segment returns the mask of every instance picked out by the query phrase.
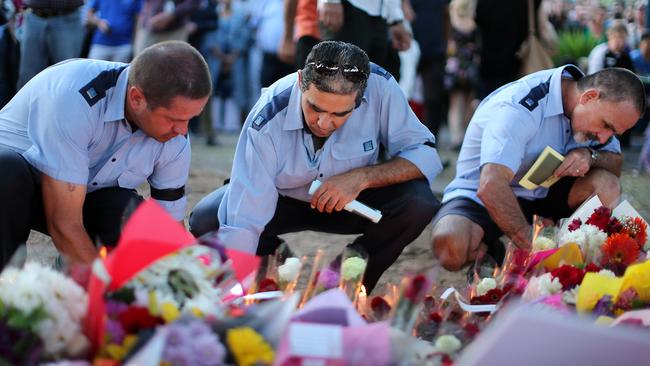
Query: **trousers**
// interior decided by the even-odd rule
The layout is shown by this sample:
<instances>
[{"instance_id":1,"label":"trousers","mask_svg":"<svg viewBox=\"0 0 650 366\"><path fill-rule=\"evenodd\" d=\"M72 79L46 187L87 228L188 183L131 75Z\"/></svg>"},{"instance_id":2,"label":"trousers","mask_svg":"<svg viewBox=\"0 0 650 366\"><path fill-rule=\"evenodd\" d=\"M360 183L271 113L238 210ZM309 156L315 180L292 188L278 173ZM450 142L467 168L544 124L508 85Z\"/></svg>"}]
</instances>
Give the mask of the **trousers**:
<instances>
[{"instance_id":1,"label":"trousers","mask_svg":"<svg viewBox=\"0 0 650 366\"><path fill-rule=\"evenodd\" d=\"M361 248L368 254L369 258L364 279L364 285L369 293L374 288L384 271L392 265L402 252L405 247L418 237L440 207L440 203L434 196L426 180L417 179L385 187L363 190L357 199L362 202L382 212L382 219L376 224L364 218L346 211L334 212L330 214L319 212L311 208L309 203L280 195L274 215L261 234L257 250L258 255L271 255L282 242L277 235L308 230L339 234L361 234L349 246ZM226 184L202 199L194 208L189 219L190 231L197 237L219 228L217 212L227 188Z\"/></svg>"}]
</instances>

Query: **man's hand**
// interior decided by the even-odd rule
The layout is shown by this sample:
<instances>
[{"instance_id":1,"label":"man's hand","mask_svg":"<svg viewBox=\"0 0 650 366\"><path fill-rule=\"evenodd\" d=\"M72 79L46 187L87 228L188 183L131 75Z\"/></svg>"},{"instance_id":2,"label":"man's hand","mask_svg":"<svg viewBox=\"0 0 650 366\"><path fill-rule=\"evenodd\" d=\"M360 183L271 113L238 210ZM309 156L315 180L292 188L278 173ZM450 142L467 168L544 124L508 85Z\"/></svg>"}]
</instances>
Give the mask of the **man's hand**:
<instances>
[{"instance_id":1,"label":"man's hand","mask_svg":"<svg viewBox=\"0 0 650 366\"><path fill-rule=\"evenodd\" d=\"M582 177L588 173L592 165L591 152L588 148L577 148L569 152L560 166L555 170L554 175L558 177L572 176L575 177Z\"/></svg>"},{"instance_id":2,"label":"man's hand","mask_svg":"<svg viewBox=\"0 0 650 366\"><path fill-rule=\"evenodd\" d=\"M162 12L157 14L150 18L148 24L150 29L154 31L159 31L163 29L168 25L174 20L174 14L169 12Z\"/></svg>"},{"instance_id":3,"label":"man's hand","mask_svg":"<svg viewBox=\"0 0 650 366\"><path fill-rule=\"evenodd\" d=\"M111 33L110 32L110 24L106 20L99 18L97 18L96 21L96 25L99 31L105 34Z\"/></svg>"},{"instance_id":4,"label":"man's hand","mask_svg":"<svg viewBox=\"0 0 650 366\"><path fill-rule=\"evenodd\" d=\"M296 44L294 43L292 39L287 39L283 37L281 41L279 46L277 55L280 60L285 63L293 65L295 61Z\"/></svg>"},{"instance_id":5,"label":"man's hand","mask_svg":"<svg viewBox=\"0 0 650 366\"><path fill-rule=\"evenodd\" d=\"M332 213L334 211L341 211L350 202L357 198L360 192L365 188L363 184L365 180L363 170L356 169L345 173L331 177L322 183L318 190L313 194L311 202L311 207L316 209L320 212Z\"/></svg>"},{"instance_id":6,"label":"man's hand","mask_svg":"<svg viewBox=\"0 0 650 366\"><path fill-rule=\"evenodd\" d=\"M83 206L85 199L86 189L85 185L79 185L60 181L43 174L42 179L42 189L45 217L48 231L57 249L74 263L91 264L97 255L97 251L83 225Z\"/></svg>"},{"instance_id":7,"label":"man's hand","mask_svg":"<svg viewBox=\"0 0 650 366\"><path fill-rule=\"evenodd\" d=\"M339 3L323 3L319 9L319 21L323 23L323 25L333 32L339 31L343 24L343 5Z\"/></svg>"},{"instance_id":8,"label":"man's hand","mask_svg":"<svg viewBox=\"0 0 650 366\"><path fill-rule=\"evenodd\" d=\"M392 40L392 44L395 49L399 51L404 51L409 49L412 37L410 33L406 28L403 23L399 23L390 27L390 31Z\"/></svg>"}]
</instances>

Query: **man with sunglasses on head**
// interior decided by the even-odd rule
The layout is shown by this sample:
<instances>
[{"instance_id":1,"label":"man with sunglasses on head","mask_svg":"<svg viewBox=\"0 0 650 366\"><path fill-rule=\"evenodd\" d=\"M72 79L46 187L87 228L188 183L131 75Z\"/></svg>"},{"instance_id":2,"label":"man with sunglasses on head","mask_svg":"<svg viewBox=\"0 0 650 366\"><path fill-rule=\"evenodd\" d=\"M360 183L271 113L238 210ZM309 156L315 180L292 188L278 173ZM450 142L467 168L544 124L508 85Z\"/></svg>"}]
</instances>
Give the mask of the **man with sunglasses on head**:
<instances>
[{"instance_id":1,"label":"man with sunglasses on head","mask_svg":"<svg viewBox=\"0 0 650 366\"><path fill-rule=\"evenodd\" d=\"M147 180L151 188L151 196L177 220L182 221L185 215L186 199L184 187L188 177L191 153L189 140L186 136L189 119L199 114L209 98L211 86L208 68L199 52L184 42L163 42L147 48L129 64L96 60L74 59L62 62L43 71L30 80L0 112L0 258L0 269L9 261L17 246L25 242L33 229L51 236L55 246L73 262L90 264L97 254L95 244L116 245L126 213L143 198L134 190Z\"/></svg>"},{"instance_id":2,"label":"man with sunglasses on head","mask_svg":"<svg viewBox=\"0 0 650 366\"><path fill-rule=\"evenodd\" d=\"M575 66L568 65L538 72L499 88L482 101L469 124L457 162L456 177L445 189L442 206L433 221L432 242L434 253L446 269L455 271L474 261L478 254L486 250L498 260L502 260L504 249L498 239L504 233L518 248L531 249L531 222L534 214L557 220L571 215L576 208L593 194L597 194L606 206L611 207L616 204L620 194L619 178L623 161L618 140L614 137L633 127L645 110L645 94L643 85L637 76L628 70L619 68L609 68L587 76ZM552 174L561 179L549 188L539 187L529 191L518 183L548 145L566 158Z\"/></svg>"},{"instance_id":3,"label":"man with sunglasses on head","mask_svg":"<svg viewBox=\"0 0 650 366\"><path fill-rule=\"evenodd\" d=\"M236 150L230 183L218 189L199 202L190 216L191 231L197 236L218 229L218 238L226 245L262 255L272 254L281 242L277 235L307 230L341 234L361 234L351 245L366 251L370 255L364 283L368 291L372 290L382 273L397 259L404 247L414 240L431 220L439 205L430 188L430 184L442 168L435 146L435 138L416 118L394 78L382 68L370 63L364 51L353 45L336 41L326 41L315 46L307 58L304 68L281 79L265 90L247 118ZM381 211L383 218L377 223L343 210L344 206L355 199ZM323 183L311 197L307 192L314 179Z\"/></svg>"}]
</instances>

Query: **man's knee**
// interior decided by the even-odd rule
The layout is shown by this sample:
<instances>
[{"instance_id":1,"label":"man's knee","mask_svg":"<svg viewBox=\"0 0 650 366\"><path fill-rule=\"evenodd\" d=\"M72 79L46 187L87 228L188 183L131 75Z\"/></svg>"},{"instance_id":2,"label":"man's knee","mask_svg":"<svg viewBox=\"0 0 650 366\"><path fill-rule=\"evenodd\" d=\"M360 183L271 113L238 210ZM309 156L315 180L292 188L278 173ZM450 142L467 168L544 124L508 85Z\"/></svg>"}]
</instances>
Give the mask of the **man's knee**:
<instances>
[{"instance_id":1,"label":"man's knee","mask_svg":"<svg viewBox=\"0 0 650 366\"><path fill-rule=\"evenodd\" d=\"M195 237L199 237L209 232L217 230L219 227L218 214L219 207L225 193L226 186L223 186L202 199L197 204L193 209L188 220L190 231Z\"/></svg>"},{"instance_id":2,"label":"man's knee","mask_svg":"<svg viewBox=\"0 0 650 366\"><path fill-rule=\"evenodd\" d=\"M621 186L619 178L611 172L601 169L596 169L590 173L584 184L587 185L580 188L577 197L573 197L573 202L576 206L593 194L598 195L604 205L610 206L616 202L619 199L621 191ZM570 204L572 201L570 198Z\"/></svg>"},{"instance_id":3,"label":"man's knee","mask_svg":"<svg viewBox=\"0 0 650 366\"><path fill-rule=\"evenodd\" d=\"M439 260L440 263L446 270L454 272L460 270L466 263L466 258L465 253L458 244L458 238L449 232L439 233L434 229L432 236L432 244L435 257Z\"/></svg>"}]
</instances>

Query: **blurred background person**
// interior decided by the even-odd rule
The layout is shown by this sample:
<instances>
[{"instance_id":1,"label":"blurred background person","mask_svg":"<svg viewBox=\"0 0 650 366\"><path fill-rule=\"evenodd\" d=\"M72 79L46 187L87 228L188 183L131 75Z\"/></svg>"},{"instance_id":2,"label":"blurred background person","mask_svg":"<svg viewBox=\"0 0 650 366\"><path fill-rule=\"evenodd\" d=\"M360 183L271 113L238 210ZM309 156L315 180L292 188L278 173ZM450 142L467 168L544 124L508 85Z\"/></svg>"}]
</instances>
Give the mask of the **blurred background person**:
<instances>
[{"instance_id":1,"label":"blurred background person","mask_svg":"<svg viewBox=\"0 0 650 366\"><path fill-rule=\"evenodd\" d=\"M129 63L132 56L132 43L135 26L142 6L142 0L89 0L86 21L90 25L96 28L91 43L88 58Z\"/></svg>"},{"instance_id":2,"label":"blurred background person","mask_svg":"<svg viewBox=\"0 0 650 366\"><path fill-rule=\"evenodd\" d=\"M51 65L67 59L80 57L84 35L84 28L80 9L85 1L81 0L61 0L57 1L45 0L23 0L24 7L20 38L20 55L18 84L17 88L19 89L38 73Z\"/></svg>"},{"instance_id":3,"label":"blurred background person","mask_svg":"<svg viewBox=\"0 0 650 366\"><path fill-rule=\"evenodd\" d=\"M606 42L597 45L591 52L588 58L589 65L587 74L592 74L605 68L615 67L619 67L634 71L634 68L628 52L628 48L626 43L628 35L627 27L624 21L617 19L607 31L607 38Z\"/></svg>"},{"instance_id":4,"label":"blurred background person","mask_svg":"<svg viewBox=\"0 0 650 366\"><path fill-rule=\"evenodd\" d=\"M201 0L144 0L138 23L134 45L134 54L137 55L145 48L156 43L169 40L187 41L192 25L188 26L190 15L199 8Z\"/></svg>"},{"instance_id":5,"label":"blurred background person","mask_svg":"<svg viewBox=\"0 0 650 366\"><path fill-rule=\"evenodd\" d=\"M451 37L448 48L448 56L445 71L445 85L449 93L449 105L448 120L452 150L460 151L466 127L473 113L472 101L474 97L474 91L478 81L478 35L474 18L475 0L453 0L450 5Z\"/></svg>"},{"instance_id":6,"label":"blurred background person","mask_svg":"<svg viewBox=\"0 0 650 366\"><path fill-rule=\"evenodd\" d=\"M16 1L4 1L0 3L0 109L15 95L17 86L19 65L19 53L20 55L19 43L16 37L16 28L17 16L21 8L21 4Z\"/></svg>"},{"instance_id":7,"label":"blurred background person","mask_svg":"<svg viewBox=\"0 0 650 366\"><path fill-rule=\"evenodd\" d=\"M218 128L228 132L239 132L242 122L242 112L247 113L248 97L248 84L245 60L243 56L249 43L250 31L245 13L242 8L233 6L232 0L218 0L218 10L219 26L215 32L211 33L206 41L209 52L208 63L213 79L213 91L214 95L212 113L213 128Z\"/></svg>"}]
</instances>

